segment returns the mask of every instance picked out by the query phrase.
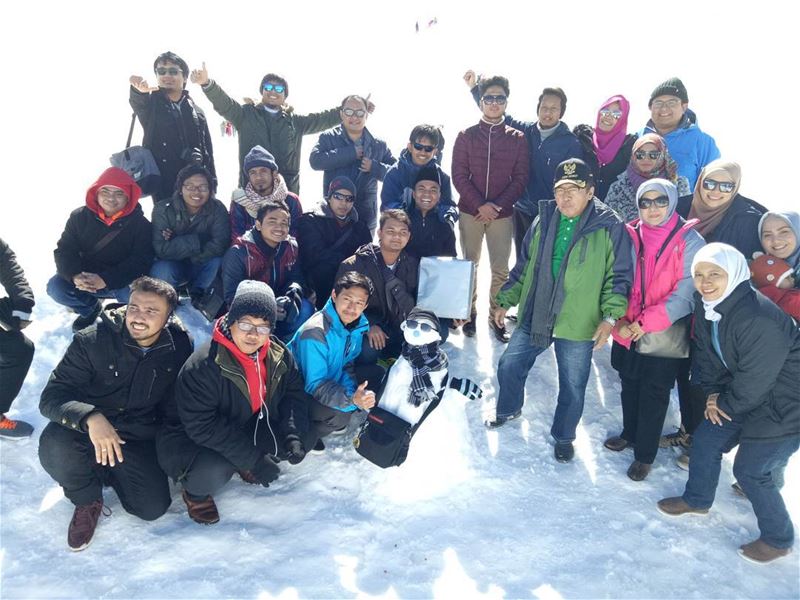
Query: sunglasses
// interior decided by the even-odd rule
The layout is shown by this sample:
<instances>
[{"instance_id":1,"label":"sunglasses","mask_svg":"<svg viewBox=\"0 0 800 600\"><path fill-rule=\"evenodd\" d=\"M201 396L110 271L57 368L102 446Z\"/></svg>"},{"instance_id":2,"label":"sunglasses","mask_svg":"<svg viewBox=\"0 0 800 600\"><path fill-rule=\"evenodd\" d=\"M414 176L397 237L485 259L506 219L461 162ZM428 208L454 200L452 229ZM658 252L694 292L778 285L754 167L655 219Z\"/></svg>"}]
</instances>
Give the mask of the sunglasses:
<instances>
[{"instance_id":1,"label":"sunglasses","mask_svg":"<svg viewBox=\"0 0 800 600\"><path fill-rule=\"evenodd\" d=\"M183 72L178 68L174 68L158 67L155 72L160 76L168 75L173 76L177 76Z\"/></svg>"},{"instance_id":2,"label":"sunglasses","mask_svg":"<svg viewBox=\"0 0 800 600\"><path fill-rule=\"evenodd\" d=\"M421 322L414 320L405 320L405 329L410 330L415 330L418 328L423 332L427 333L435 330L435 327L425 322Z\"/></svg>"},{"instance_id":3,"label":"sunglasses","mask_svg":"<svg viewBox=\"0 0 800 600\"><path fill-rule=\"evenodd\" d=\"M419 151L423 151L427 153L429 153L433 152L436 148L436 146L429 145L425 145L414 141L413 146L414 148Z\"/></svg>"},{"instance_id":4,"label":"sunglasses","mask_svg":"<svg viewBox=\"0 0 800 600\"><path fill-rule=\"evenodd\" d=\"M619 120L622 116L622 111L618 110L613 111L607 108L602 108L599 112L602 117L612 116L615 120Z\"/></svg>"},{"instance_id":5,"label":"sunglasses","mask_svg":"<svg viewBox=\"0 0 800 600\"><path fill-rule=\"evenodd\" d=\"M247 322L240 321L236 321L237 328L241 331L245 333L250 332L254 330L260 335L269 335L271 331L271 327L266 325L255 325L251 323Z\"/></svg>"},{"instance_id":6,"label":"sunglasses","mask_svg":"<svg viewBox=\"0 0 800 600\"><path fill-rule=\"evenodd\" d=\"M660 208L668 207L669 203L669 199L667 195L662 195L652 199L640 198L638 202L639 209L647 209L653 206Z\"/></svg>"},{"instance_id":7,"label":"sunglasses","mask_svg":"<svg viewBox=\"0 0 800 600\"><path fill-rule=\"evenodd\" d=\"M267 83L263 87L263 92L269 92L273 91L278 94L283 94L285 91L285 86Z\"/></svg>"},{"instance_id":8,"label":"sunglasses","mask_svg":"<svg viewBox=\"0 0 800 600\"><path fill-rule=\"evenodd\" d=\"M661 157L662 153L661 151L647 151L639 150L634 153L635 158L638 160L643 160L646 156L651 160L657 160Z\"/></svg>"},{"instance_id":9,"label":"sunglasses","mask_svg":"<svg viewBox=\"0 0 800 600\"><path fill-rule=\"evenodd\" d=\"M506 104L507 99L507 95L484 95L481 100L486 104L493 104L502 105Z\"/></svg>"},{"instance_id":10,"label":"sunglasses","mask_svg":"<svg viewBox=\"0 0 800 600\"><path fill-rule=\"evenodd\" d=\"M354 196L351 194L343 194L339 192L334 192L330 195L333 199L350 203L354 203Z\"/></svg>"},{"instance_id":11,"label":"sunglasses","mask_svg":"<svg viewBox=\"0 0 800 600\"><path fill-rule=\"evenodd\" d=\"M190 193L200 192L201 193L208 193L210 189L208 185L201 185L197 186L183 185L184 190Z\"/></svg>"},{"instance_id":12,"label":"sunglasses","mask_svg":"<svg viewBox=\"0 0 800 600\"><path fill-rule=\"evenodd\" d=\"M702 187L706 190L712 191L719 187L719 191L723 193L731 193L735 187L735 183L731 182L719 182L715 180L706 178L702 183Z\"/></svg>"},{"instance_id":13,"label":"sunglasses","mask_svg":"<svg viewBox=\"0 0 800 600\"><path fill-rule=\"evenodd\" d=\"M344 108L342 111L345 116L350 117L354 117L361 118L365 116L366 112L365 110L361 109Z\"/></svg>"}]
</instances>

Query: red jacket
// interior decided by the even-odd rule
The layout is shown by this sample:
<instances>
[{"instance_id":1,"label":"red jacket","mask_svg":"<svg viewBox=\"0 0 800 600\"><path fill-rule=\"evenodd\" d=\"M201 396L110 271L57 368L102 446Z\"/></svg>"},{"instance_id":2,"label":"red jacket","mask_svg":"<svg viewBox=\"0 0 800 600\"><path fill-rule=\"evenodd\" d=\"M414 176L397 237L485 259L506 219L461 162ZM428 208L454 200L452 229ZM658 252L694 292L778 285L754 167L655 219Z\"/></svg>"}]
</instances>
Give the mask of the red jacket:
<instances>
[{"instance_id":1,"label":"red jacket","mask_svg":"<svg viewBox=\"0 0 800 600\"><path fill-rule=\"evenodd\" d=\"M768 285L757 289L771 300L785 312L795 319L796 321L800 321L800 290L796 289L786 289L778 288L773 285Z\"/></svg>"},{"instance_id":2,"label":"red jacket","mask_svg":"<svg viewBox=\"0 0 800 600\"><path fill-rule=\"evenodd\" d=\"M454 146L452 168L452 181L460 196L458 206L461 211L475 216L480 206L489 200L497 204L502 208L499 218L511 217L514 203L523 195L528 181L529 171L529 156L527 143L523 133L503 123L491 124L482 119L478 124L459 133Z\"/></svg>"}]
</instances>

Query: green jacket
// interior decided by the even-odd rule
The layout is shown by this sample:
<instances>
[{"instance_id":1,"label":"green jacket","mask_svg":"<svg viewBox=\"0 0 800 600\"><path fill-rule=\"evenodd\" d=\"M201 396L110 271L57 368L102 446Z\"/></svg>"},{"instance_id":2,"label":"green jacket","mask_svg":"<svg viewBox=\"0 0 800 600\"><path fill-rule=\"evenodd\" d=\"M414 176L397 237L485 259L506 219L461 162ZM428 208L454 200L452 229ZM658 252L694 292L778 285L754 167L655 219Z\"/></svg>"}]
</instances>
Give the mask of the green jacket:
<instances>
[{"instance_id":1,"label":"green jacket","mask_svg":"<svg viewBox=\"0 0 800 600\"><path fill-rule=\"evenodd\" d=\"M576 233L570 249L563 260L567 264L564 277L564 300L555 322L552 337L576 341L590 341L603 317L608 316L618 319L625 315L633 271L633 258L630 239L623 224L608 207L595 198L587 208L590 212L582 229ZM532 319L536 277L542 268L551 269L551 264L542 264L544 238L551 220L558 217L555 200L539 201L539 215L525 237L522 254L495 300L503 308L519 305L518 314L519 320Z\"/></svg>"},{"instance_id":2,"label":"green jacket","mask_svg":"<svg viewBox=\"0 0 800 600\"><path fill-rule=\"evenodd\" d=\"M242 169L245 155L256 145L261 145L273 155L290 191L299 195L299 171L302 136L323 131L340 123L339 107L334 107L323 112L304 115L295 115L292 110L282 110L276 114L271 114L264 109L262 105L241 105L228 96L218 84L212 80L202 89L218 113L233 124L237 128L239 143L240 182L242 187L247 184L247 176Z\"/></svg>"}]
</instances>

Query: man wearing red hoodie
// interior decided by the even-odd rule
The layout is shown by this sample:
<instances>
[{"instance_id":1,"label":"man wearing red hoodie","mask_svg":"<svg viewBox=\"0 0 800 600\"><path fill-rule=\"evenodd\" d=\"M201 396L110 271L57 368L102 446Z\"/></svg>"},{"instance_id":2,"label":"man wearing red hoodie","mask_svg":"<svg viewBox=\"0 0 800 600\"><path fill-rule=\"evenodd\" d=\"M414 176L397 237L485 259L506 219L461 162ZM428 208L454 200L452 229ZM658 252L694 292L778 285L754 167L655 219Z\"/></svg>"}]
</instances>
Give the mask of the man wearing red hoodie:
<instances>
[{"instance_id":1,"label":"man wearing red hoodie","mask_svg":"<svg viewBox=\"0 0 800 600\"><path fill-rule=\"evenodd\" d=\"M94 323L102 308L101 298L116 298L119 302L127 303L129 296L128 285L135 279L149 272L153 257L151 226L139 205L141 190L127 172L111 166L87 189L85 205L71 213L54 253L57 273L47 284L47 293L55 301L70 308L79 315L73 324L73 330L78 331Z\"/></svg>"}]
</instances>

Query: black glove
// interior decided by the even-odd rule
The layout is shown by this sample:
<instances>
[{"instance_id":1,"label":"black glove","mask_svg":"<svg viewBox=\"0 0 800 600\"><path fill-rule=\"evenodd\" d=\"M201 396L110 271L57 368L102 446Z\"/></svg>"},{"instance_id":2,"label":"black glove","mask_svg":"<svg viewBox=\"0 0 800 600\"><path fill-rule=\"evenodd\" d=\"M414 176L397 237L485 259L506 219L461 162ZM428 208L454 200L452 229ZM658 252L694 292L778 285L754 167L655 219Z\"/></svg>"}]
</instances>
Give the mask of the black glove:
<instances>
[{"instance_id":1,"label":"black glove","mask_svg":"<svg viewBox=\"0 0 800 600\"><path fill-rule=\"evenodd\" d=\"M293 439L287 441L285 444L285 449L287 453L287 459L290 464L295 465L300 463L306 457L306 452L301 441Z\"/></svg>"},{"instance_id":2,"label":"black glove","mask_svg":"<svg viewBox=\"0 0 800 600\"><path fill-rule=\"evenodd\" d=\"M276 460L271 455L263 455L251 470L251 472L258 483L265 487L269 487L269 484L277 479L280 473L280 469Z\"/></svg>"},{"instance_id":3,"label":"black glove","mask_svg":"<svg viewBox=\"0 0 800 600\"><path fill-rule=\"evenodd\" d=\"M278 308L278 320L283 320L290 324L295 321L299 313L299 300L296 304L290 296L281 296L276 299L276 303Z\"/></svg>"},{"instance_id":4,"label":"black glove","mask_svg":"<svg viewBox=\"0 0 800 600\"><path fill-rule=\"evenodd\" d=\"M470 400L476 400L481 398L483 393L480 387L474 382L468 379L452 378L449 383L449 387L459 392Z\"/></svg>"}]
</instances>

